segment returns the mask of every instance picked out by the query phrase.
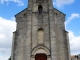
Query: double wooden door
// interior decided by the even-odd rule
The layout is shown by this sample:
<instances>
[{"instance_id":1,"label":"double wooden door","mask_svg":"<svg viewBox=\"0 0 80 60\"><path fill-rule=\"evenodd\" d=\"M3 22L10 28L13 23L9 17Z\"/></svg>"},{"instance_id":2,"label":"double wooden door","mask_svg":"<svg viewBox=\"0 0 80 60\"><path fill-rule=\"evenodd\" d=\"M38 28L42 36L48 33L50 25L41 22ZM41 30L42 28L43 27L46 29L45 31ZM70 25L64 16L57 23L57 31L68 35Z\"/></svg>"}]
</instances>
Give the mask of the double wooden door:
<instances>
[{"instance_id":1,"label":"double wooden door","mask_svg":"<svg viewBox=\"0 0 80 60\"><path fill-rule=\"evenodd\" d=\"M47 55L45 54L36 54L35 59L36 60L47 60Z\"/></svg>"}]
</instances>

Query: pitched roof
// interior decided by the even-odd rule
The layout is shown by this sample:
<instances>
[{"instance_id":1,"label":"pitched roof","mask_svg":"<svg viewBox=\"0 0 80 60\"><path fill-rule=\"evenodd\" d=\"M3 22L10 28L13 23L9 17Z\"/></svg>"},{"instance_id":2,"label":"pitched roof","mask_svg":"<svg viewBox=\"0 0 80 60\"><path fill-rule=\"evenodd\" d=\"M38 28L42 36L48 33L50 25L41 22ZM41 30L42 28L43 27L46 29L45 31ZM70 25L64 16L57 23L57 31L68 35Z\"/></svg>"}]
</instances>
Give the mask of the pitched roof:
<instances>
[{"instance_id":1,"label":"pitched roof","mask_svg":"<svg viewBox=\"0 0 80 60\"><path fill-rule=\"evenodd\" d=\"M70 58L75 58L75 55L71 55L73 56L70 56Z\"/></svg>"}]
</instances>

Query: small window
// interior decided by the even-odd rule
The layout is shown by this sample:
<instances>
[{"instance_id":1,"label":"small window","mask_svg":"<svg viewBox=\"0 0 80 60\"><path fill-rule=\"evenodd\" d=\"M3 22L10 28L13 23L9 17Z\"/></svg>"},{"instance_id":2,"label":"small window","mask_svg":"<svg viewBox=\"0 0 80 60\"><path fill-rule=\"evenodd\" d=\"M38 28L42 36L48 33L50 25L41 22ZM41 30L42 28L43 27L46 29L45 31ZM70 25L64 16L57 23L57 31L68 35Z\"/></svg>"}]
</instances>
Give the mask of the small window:
<instances>
[{"instance_id":1,"label":"small window","mask_svg":"<svg viewBox=\"0 0 80 60\"><path fill-rule=\"evenodd\" d=\"M57 17L57 12L56 15Z\"/></svg>"},{"instance_id":2,"label":"small window","mask_svg":"<svg viewBox=\"0 0 80 60\"><path fill-rule=\"evenodd\" d=\"M38 9L39 14L42 14L42 10L43 8L41 4L40 6L39 4Z\"/></svg>"}]
</instances>

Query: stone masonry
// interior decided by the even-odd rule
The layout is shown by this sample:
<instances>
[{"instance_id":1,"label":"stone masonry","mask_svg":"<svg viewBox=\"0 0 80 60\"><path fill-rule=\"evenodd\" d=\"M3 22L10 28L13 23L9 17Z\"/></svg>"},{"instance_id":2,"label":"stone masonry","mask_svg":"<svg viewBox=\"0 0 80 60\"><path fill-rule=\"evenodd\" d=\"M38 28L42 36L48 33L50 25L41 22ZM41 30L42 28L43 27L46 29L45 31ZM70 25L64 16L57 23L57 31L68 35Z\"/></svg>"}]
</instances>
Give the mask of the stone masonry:
<instances>
[{"instance_id":1,"label":"stone masonry","mask_svg":"<svg viewBox=\"0 0 80 60\"><path fill-rule=\"evenodd\" d=\"M52 0L28 0L28 8L25 9L19 13L15 15L16 19L17 27L16 26L16 30L17 31L13 32L13 38L12 49L11 60L35 60L35 55L39 53L43 53L47 55L47 60L70 60L70 51L69 44L68 33L65 29L65 24L64 26L65 18L66 15L53 7L52 2Z\"/></svg>"}]
</instances>

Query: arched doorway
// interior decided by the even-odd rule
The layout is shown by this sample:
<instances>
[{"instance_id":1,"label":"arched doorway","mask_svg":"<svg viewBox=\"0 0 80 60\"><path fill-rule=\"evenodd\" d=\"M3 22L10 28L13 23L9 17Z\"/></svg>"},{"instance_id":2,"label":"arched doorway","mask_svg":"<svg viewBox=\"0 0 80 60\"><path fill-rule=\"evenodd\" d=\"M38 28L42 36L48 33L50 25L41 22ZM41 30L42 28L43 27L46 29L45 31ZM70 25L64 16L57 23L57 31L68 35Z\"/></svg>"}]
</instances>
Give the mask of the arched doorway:
<instances>
[{"instance_id":1,"label":"arched doorway","mask_svg":"<svg viewBox=\"0 0 80 60\"><path fill-rule=\"evenodd\" d=\"M42 53L38 54L35 55L35 60L47 60L47 55Z\"/></svg>"},{"instance_id":2,"label":"arched doorway","mask_svg":"<svg viewBox=\"0 0 80 60\"><path fill-rule=\"evenodd\" d=\"M51 60L51 57L50 52L48 48L44 46L39 46L35 47L32 51L31 56L32 57L31 60Z\"/></svg>"}]
</instances>

